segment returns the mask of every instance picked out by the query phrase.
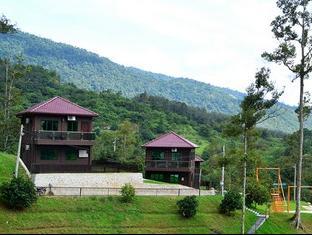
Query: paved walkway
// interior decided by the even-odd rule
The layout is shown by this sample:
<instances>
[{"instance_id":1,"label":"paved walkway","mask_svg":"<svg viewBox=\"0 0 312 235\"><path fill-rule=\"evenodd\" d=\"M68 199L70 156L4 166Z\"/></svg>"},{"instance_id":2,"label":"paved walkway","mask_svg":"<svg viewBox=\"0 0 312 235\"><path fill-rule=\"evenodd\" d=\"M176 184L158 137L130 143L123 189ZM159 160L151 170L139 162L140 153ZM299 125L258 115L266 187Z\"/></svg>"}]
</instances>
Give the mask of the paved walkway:
<instances>
[{"instance_id":1,"label":"paved walkway","mask_svg":"<svg viewBox=\"0 0 312 235\"><path fill-rule=\"evenodd\" d=\"M254 225L251 227L247 233L248 234L255 234L256 232L263 224L269 217L268 215L262 215L256 211L252 210L253 209L245 208L249 211L257 216L258 218Z\"/></svg>"}]
</instances>

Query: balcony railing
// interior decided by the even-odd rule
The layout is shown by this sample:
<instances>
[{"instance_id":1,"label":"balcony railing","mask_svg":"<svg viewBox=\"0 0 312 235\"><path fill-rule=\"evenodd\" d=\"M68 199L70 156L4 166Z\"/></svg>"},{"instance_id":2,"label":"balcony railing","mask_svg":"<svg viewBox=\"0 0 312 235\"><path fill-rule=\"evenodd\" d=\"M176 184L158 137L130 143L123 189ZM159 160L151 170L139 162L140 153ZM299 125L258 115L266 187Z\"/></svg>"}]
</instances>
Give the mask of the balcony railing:
<instances>
[{"instance_id":1,"label":"balcony railing","mask_svg":"<svg viewBox=\"0 0 312 235\"><path fill-rule=\"evenodd\" d=\"M42 130L34 132L34 136L35 140L79 140L90 141L95 140L95 133L93 132L75 132L51 131L40 131Z\"/></svg>"},{"instance_id":2,"label":"balcony railing","mask_svg":"<svg viewBox=\"0 0 312 235\"><path fill-rule=\"evenodd\" d=\"M191 161L175 161L157 160L148 160L150 161L146 161L146 163L145 167L148 168L154 168L171 169L175 169L186 168L190 169L194 167L194 163Z\"/></svg>"}]
</instances>

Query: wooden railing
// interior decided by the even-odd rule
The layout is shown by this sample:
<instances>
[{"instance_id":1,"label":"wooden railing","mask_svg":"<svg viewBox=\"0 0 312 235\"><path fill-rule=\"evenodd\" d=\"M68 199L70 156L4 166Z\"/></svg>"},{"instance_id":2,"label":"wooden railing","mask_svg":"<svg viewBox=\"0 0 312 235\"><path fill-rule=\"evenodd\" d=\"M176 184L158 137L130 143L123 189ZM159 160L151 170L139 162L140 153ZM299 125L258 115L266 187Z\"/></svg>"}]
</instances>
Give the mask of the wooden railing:
<instances>
[{"instance_id":1,"label":"wooden railing","mask_svg":"<svg viewBox=\"0 0 312 235\"><path fill-rule=\"evenodd\" d=\"M145 166L147 168L156 168L171 169L188 168L190 169L194 167L194 162L192 161L176 161L158 160L147 160Z\"/></svg>"},{"instance_id":2,"label":"wooden railing","mask_svg":"<svg viewBox=\"0 0 312 235\"><path fill-rule=\"evenodd\" d=\"M75 132L65 131L67 132L61 131L45 131L39 130L41 131L37 131L33 132L34 138L34 139L39 140L81 140L90 141L95 140L95 133L93 132Z\"/></svg>"}]
</instances>

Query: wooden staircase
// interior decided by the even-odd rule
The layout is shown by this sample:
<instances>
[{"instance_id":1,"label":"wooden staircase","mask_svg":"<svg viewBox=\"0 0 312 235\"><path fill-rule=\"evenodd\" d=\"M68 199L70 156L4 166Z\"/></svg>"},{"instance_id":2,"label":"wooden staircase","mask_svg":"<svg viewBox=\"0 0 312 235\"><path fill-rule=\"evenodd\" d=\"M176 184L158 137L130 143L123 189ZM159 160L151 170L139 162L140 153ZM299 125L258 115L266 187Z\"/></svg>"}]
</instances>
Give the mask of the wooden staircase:
<instances>
[{"instance_id":1,"label":"wooden staircase","mask_svg":"<svg viewBox=\"0 0 312 235\"><path fill-rule=\"evenodd\" d=\"M284 212L286 208L285 209L285 204L283 199L280 194L279 190L272 190L271 196L272 198L272 211L274 212L281 213L279 212Z\"/></svg>"}]
</instances>

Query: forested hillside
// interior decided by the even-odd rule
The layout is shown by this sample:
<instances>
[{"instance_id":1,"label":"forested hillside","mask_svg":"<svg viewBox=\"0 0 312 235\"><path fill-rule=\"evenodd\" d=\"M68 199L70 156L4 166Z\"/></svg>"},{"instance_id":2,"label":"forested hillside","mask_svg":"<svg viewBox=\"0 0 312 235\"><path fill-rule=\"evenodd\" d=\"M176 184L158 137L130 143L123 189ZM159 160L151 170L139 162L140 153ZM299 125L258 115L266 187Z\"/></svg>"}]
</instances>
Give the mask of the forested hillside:
<instances>
[{"instance_id":1,"label":"forested hillside","mask_svg":"<svg viewBox=\"0 0 312 235\"><path fill-rule=\"evenodd\" d=\"M62 83L73 83L79 87L99 92L106 90L119 91L123 96L132 97L144 92L150 95L163 97L173 100L184 102L189 105L203 108L209 112L217 112L227 114L233 114L239 111L239 104L244 94L229 89L217 87L208 84L185 78L176 78L160 74L148 72L136 68L123 66L113 62L108 59L82 49L59 43L22 32L14 34L0 35L0 57L11 57L18 54L23 55L26 63L39 65L57 72L60 76ZM278 117L262 123L261 126L266 128L288 132L292 132L297 130L298 122L293 107L280 104L278 108ZM312 127L312 120L307 120L307 127Z\"/></svg>"},{"instance_id":2,"label":"forested hillside","mask_svg":"<svg viewBox=\"0 0 312 235\"><path fill-rule=\"evenodd\" d=\"M184 136L200 146L196 151L207 161L203 173L208 181L217 187L219 180L219 159L221 155L222 144L226 145L232 160L227 172L232 179L232 185L240 174L237 170L241 165L241 139L228 139L223 136L223 125L229 120L227 115L216 113L208 113L203 109L191 107L181 102L171 101L161 97L151 96L146 93L141 94L133 98L129 99L111 91L96 92L78 88L73 84L62 84L58 75L39 66L31 66L30 71L23 77L15 81L14 101L11 111L9 134L10 144L6 152L15 152L17 148L19 125L19 121L13 114L32 105L55 96L61 96L99 113L99 117L95 119L94 131L96 132L96 143L94 149L94 157L100 159L111 159L123 163L143 165L144 155L141 145L159 135L169 131L174 131ZM255 151L251 152L252 160L261 164L265 164L283 153L286 147L283 133L258 129L258 142L254 139L253 144ZM8 130L0 120L0 130L3 134L0 139L1 143ZM113 141L117 139L116 151L113 151ZM0 91L5 87L2 79L0 85ZM0 145L0 152L4 149ZM2 106L2 98L0 101Z\"/></svg>"}]
</instances>

